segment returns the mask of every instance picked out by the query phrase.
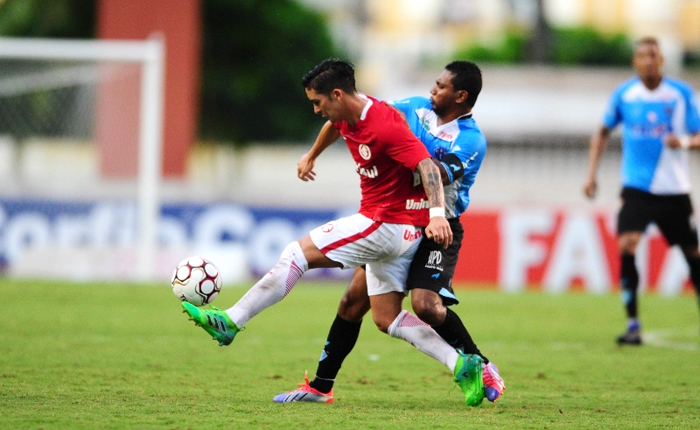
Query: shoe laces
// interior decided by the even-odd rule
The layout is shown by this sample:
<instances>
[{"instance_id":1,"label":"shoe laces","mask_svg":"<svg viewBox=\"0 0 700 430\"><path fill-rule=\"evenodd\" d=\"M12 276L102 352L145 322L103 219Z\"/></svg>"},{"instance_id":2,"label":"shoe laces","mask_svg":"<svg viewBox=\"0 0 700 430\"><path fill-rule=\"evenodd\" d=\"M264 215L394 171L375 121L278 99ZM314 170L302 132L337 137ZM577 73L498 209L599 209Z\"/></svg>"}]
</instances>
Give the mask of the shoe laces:
<instances>
[{"instance_id":1,"label":"shoe laces","mask_svg":"<svg viewBox=\"0 0 700 430\"><path fill-rule=\"evenodd\" d=\"M288 393L296 391L302 391L311 393L316 395L323 396L328 396L332 394L332 390L327 393L323 393L316 389L310 386L310 382L308 376L308 371L305 371L304 378L304 383L298 383L298 388L294 390L289 391Z\"/></svg>"},{"instance_id":2,"label":"shoe laces","mask_svg":"<svg viewBox=\"0 0 700 430\"><path fill-rule=\"evenodd\" d=\"M210 304L209 306L209 310L214 312L212 316L217 319L220 320L227 329L229 328L227 318L220 314L215 312L222 312L219 308ZM237 328L236 332L244 331L245 327L239 327L234 323L235 327Z\"/></svg>"}]
</instances>

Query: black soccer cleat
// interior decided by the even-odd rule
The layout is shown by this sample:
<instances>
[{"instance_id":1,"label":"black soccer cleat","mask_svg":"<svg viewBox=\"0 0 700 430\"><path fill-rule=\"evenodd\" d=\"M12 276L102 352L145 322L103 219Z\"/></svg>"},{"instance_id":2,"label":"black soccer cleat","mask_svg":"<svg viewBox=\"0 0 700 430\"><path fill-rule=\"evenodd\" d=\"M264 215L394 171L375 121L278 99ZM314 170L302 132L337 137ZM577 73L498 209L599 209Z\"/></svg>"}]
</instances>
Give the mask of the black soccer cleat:
<instances>
[{"instance_id":1,"label":"black soccer cleat","mask_svg":"<svg viewBox=\"0 0 700 430\"><path fill-rule=\"evenodd\" d=\"M631 329L627 331L623 334L617 337L617 343L619 346L628 345L642 345L642 340L640 331L637 327L637 329Z\"/></svg>"}]
</instances>

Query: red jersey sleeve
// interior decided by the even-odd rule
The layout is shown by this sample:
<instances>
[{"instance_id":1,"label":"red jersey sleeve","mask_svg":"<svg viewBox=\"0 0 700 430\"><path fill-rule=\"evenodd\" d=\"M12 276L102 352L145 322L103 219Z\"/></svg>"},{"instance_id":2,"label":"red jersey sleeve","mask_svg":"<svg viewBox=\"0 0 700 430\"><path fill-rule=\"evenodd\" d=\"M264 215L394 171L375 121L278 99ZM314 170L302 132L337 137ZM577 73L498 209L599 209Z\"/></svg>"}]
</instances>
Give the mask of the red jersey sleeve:
<instances>
[{"instance_id":1,"label":"red jersey sleeve","mask_svg":"<svg viewBox=\"0 0 700 430\"><path fill-rule=\"evenodd\" d=\"M414 171L419 163L423 160L431 157L424 144L413 134L404 120L393 108L389 108L389 110L386 121L380 132L378 137L386 143L387 154L393 159L401 163L412 171Z\"/></svg>"}]
</instances>

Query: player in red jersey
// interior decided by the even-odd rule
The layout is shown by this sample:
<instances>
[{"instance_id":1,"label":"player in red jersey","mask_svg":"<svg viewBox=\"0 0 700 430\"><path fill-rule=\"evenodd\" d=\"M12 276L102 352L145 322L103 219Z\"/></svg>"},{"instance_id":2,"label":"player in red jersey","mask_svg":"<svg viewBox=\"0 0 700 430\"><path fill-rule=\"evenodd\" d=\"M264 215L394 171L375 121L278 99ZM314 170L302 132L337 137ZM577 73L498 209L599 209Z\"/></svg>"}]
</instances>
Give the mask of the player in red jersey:
<instances>
[{"instance_id":1,"label":"player in red jersey","mask_svg":"<svg viewBox=\"0 0 700 430\"><path fill-rule=\"evenodd\" d=\"M307 162L312 163L327 145L322 137L332 126L339 130L349 148L361 179L362 200L359 213L328 223L313 230L305 237L288 245L276 265L232 307L225 311L200 309L183 301L185 312L221 345L228 345L245 324L258 313L283 299L306 270L317 268L366 266L367 287L374 321L378 328L391 336L405 340L423 352L440 361L452 370L458 383L465 394L483 395L483 383L480 378L481 358L476 355L463 354L449 345L428 325L402 308L408 269L423 234L446 247L452 242L452 233L444 211L444 197L439 169L433 162L425 147L413 134L395 109L383 102L357 93L352 64L335 59L329 59L320 63L304 76L302 83L315 112L328 119L332 125L325 128L308 154ZM419 175L420 183L414 179L414 171Z\"/></svg>"}]
</instances>

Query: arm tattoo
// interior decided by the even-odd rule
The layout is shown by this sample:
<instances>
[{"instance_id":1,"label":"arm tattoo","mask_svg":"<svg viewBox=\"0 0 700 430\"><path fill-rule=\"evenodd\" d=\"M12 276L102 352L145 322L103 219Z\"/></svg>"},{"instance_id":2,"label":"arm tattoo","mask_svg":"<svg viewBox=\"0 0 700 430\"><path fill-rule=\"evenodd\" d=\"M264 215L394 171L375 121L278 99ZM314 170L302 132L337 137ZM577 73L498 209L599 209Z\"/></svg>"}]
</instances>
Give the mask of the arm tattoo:
<instances>
[{"instance_id":1,"label":"arm tattoo","mask_svg":"<svg viewBox=\"0 0 700 430\"><path fill-rule=\"evenodd\" d=\"M430 158L426 158L419 163L417 167L420 173L422 182L429 202L429 207L444 207L445 205L443 188L439 169L431 160Z\"/></svg>"}]
</instances>

